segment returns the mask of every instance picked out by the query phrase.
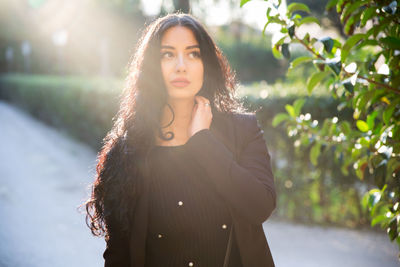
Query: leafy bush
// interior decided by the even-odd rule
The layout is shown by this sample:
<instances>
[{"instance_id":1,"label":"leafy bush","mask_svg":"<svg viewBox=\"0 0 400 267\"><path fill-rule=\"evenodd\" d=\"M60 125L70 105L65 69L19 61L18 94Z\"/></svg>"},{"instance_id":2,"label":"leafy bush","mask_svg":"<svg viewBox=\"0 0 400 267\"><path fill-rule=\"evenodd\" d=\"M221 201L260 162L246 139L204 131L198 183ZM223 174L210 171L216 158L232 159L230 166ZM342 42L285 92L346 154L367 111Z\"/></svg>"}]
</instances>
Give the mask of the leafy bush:
<instances>
[{"instance_id":1,"label":"leafy bush","mask_svg":"<svg viewBox=\"0 0 400 267\"><path fill-rule=\"evenodd\" d=\"M99 148L102 140L112 123L111 119L118 109L119 81L96 78L88 79L77 77L66 77L60 78L56 76L12 75L4 75L0 77L0 98L5 99L14 103L44 121L56 127L65 129L73 136L88 143L94 147Z\"/></svg>"},{"instance_id":2,"label":"leafy bush","mask_svg":"<svg viewBox=\"0 0 400 267\"><path fill-rule=\"evenodd\" d=\"M290 58L290 45L301 44L310 54L291 61L291 69L305 62L313 62L316 71L308 78L307 88L310 95L317 84L324 85L338 102L337 109L348 108L352 110L353 121L343 120L337 117L327 118L320 124L311 119L305 120L301 110L305 100L299 98L291 105L285 105L286 113L278 114L274 119L273 125L284 123L296 142L304 148L310 149L310 161L317 166L323 154L333 151L335 162L341 165L341 172L346 175L354 170L362 183L368 185L370 180L374 180L375 188L367 192L362 201L363 206L369 210L373 225L377 224L386 229L391 241L396 240L400 248L400 99L400 15L398 1L380 1L358 0L354 1L332 0L327 4L327 9L335 8L340 17L344 32L349 37L343 43L330 37L316 38L308 33L299 37L298 28L307 23L320 24L318 19L312 16L302 17L298 12L310 13L308 6L299 2L288 5L286 14L280 14L277 8L282 2L278 0L278 6L271 5L267 12L267 24L275 23L281 26L281 32L285 35L272 46L275 57ZM242 5L250 0L242 0Z\"/></svg>"},{"instance_id":3,"label":"leafy bush","mask_svg":"<svg viewBox=\"0 0 400 267\"><path fill-rule=\"evenodd\" d=\"M222 26L216 35L216 42L228 59L233 69L236 71L238 79L242 82L251 82L265 80L271 83L275 81L278 78L283 78L288 66L286 62L278 61L273 55L270 46L270 37L262 38L259 33L248 27L244 28L239 39L235 38L231 29L227 28L227 26ZM271 64L265 64L265 62L269 62Z\"/></svg>"}]
</instances>

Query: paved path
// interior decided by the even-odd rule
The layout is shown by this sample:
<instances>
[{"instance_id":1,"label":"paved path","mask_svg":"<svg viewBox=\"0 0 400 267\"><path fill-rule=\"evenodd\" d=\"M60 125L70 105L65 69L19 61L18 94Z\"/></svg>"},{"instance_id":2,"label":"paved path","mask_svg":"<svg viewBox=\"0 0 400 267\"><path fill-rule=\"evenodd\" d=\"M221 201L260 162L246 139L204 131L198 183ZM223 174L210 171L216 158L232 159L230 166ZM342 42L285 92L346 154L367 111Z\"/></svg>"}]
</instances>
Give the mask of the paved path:
<instances>
[{"instance_id":1,"label":"paved path","mask_svg":"<svg viewBox=\"0 0 400 267\"><path fill-rule=\"evenodd\" d=\"M102 253L106 243L101 239L92 237L84 222L84 215L77 212L77 207L88 195L88 186L92 180L96 154L85 145L72 140L56 130L37 121L16 108L0 101L0 138L1 142L0 159L0 266L21 267L80 267L103 266ZM328 228L302 226L270 220L263 225L277 266L316 267L344 266L355 267L383 266L388 267L400 265L397 259L397 247L389 241L385 234Z\"/></svg>"}]
</instances>

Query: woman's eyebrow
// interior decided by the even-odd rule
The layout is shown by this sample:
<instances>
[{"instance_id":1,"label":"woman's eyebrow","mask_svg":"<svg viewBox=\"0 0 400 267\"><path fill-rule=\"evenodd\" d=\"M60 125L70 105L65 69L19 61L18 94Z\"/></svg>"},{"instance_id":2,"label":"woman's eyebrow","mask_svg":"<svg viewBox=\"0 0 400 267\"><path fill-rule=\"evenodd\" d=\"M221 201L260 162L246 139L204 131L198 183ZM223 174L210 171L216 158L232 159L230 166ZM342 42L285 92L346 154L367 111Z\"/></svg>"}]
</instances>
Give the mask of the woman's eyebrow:
<instances>
[{"instance_id":1,"label":"woman's eyebrow","mask_svg":"<svg viewBox=\"0 0 400 267\"><path fill-rule=\"evenodd\" d=\"M170 49L175 50L175 47L167 45L162 45L161 48L164 49ZM199 45L190 45L192 46L187 46L185 49L187 50L195 48L200 48Z\"/></svg>"}]
</instances>

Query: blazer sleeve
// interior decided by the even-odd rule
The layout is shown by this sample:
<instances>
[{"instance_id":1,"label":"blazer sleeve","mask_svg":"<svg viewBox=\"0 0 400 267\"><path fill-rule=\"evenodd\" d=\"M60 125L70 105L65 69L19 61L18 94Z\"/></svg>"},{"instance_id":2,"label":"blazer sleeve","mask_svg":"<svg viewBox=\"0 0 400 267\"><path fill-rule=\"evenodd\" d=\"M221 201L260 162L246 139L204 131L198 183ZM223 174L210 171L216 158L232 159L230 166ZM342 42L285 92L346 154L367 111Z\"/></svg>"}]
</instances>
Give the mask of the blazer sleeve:
<instances>
[{"instance_id":1,"label":"blazer sleeve","mask_svg":"<svg viewBox=\"0 0 400 267\"><path fill-rule=\"evenodd\" d=\"M106 248L103 254L104 261L104 267L130 267L129 245L129 241L128 234L121 231L116 221L110 218L107 222L107 230L108 236L106 239Z\"/></svg>"},{"instance_id":2,"label":"blazer sleeve","mask_svg":"<svg viewBox=\"0 0 400 267\"><path fill-rule=\"evenodd\" d=\"M271 169L270 156L263 137L263 131L258 125L255 115L251 114L246 116L241 125L235 128L240 129L246 132L244 146L236 163L233 153L220 141L215 137L209 129L203 129L194 134L187 142L187 147L192 153L197 161L207 172L207 177L227 202L237 215L253 224L262 224L270 215L276 206L276 196L274 184L274 177Z\"/></svg>"}]
</instances>

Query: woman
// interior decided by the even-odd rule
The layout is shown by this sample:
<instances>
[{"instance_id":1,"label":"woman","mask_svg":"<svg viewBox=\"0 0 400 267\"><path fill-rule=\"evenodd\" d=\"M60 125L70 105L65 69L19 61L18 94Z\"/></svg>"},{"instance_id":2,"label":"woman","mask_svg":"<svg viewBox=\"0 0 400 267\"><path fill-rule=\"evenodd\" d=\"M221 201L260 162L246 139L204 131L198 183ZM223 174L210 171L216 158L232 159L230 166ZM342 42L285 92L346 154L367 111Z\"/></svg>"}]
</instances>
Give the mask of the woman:
<instances>
[{"instance_id":1,"label":"woman","mask_svg":"<svg viewBox=\"0 0 400 267\"><path fill-rule=\"evenodd\" d=\"M148 26L138 44L127 81L119 112L98 156L97 173L91 197L86 204L88 225L95 236L105 234L107 246L104 252L105 266L133 266L137 267L170 266L227 266L236 267L275 266L261 225L275 208L275 190L269 155L263 139L263 131L259 128L254 114L243 113L243 106L234 98L235 82L227 62L201 24L190 15L182 14L172 14L159 19Z\"/></svg>"}]
</instances>

